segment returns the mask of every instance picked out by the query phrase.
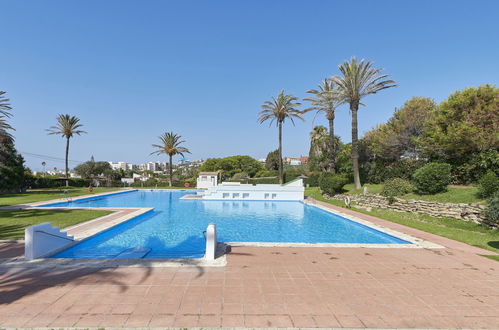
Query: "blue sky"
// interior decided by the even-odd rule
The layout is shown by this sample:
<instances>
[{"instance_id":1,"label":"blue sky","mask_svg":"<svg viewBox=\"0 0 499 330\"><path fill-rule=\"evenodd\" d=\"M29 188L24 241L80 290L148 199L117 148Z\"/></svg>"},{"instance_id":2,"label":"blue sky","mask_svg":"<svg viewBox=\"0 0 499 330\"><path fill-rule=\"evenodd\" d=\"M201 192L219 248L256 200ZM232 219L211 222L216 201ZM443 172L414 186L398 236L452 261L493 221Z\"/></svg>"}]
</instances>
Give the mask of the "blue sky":
<instances>
[{"instance_id":1,"label":"blue sky","mask_svg":"<svg viewBox=\"0 0 499 330\"><path fill-rule=\"evenodd\" d=\"M94 155L96 160L139 162L167 159L149 155L158 136L165 131L173 131L183 136L192 152L191 159L245 154L260 158L277 147L277 129L256 123L261 104L283 89L301 98L322 79L337 73L337 65L353 56L372 60L400 85L365 99L366 105L359 114L359 128L362 133L389 118L395 109L414 96L428 96L440 102L455 90L487 83L499 84L498 1L207 1L0 1L2 41L0 51L0 90L7 91L13 106L16 144L19 151L64 158L64 144L61 138L47 135L45 129L54 124L57 113L68 113L80 117L88 134L72 140L70 159L84 162ZM313 114L309 114L306 123L284 124L284 155L289 156L307 155ZM346 106L337 110L336 131L345 142L350 140L350 118ZM26 155L27 165L36 170L41 168L41 159ZM47 167L63 168L63 162L47 161ZM321 116L315 123L327 124Z\"/></svg>"}]
</instances>

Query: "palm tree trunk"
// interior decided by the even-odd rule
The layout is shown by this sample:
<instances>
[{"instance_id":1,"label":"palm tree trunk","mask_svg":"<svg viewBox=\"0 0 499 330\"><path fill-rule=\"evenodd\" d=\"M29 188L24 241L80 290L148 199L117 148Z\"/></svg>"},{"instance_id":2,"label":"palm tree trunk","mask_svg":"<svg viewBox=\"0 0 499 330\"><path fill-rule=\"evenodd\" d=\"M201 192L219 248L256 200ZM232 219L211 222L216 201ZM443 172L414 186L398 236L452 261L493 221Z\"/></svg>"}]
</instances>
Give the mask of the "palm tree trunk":
<instances>
[{"instance_id":1,"label":"palm tree trunk","mask_svg":"<svg viewBox=\"0 0 499 330\"><path fill-rule=\"evenodd\" d=\"M282 149L282 122L279 122L278 125L278 139L279 144L278 148L279 158L279 183L282 184L284 183L283 172L283 168Z\"/></svg>"},{"instance_id":2,"label":"palm tree trunk","mask_svg":"<svg viewBox=\"0 0 499 330\"><path fill-rule=\"evenodd\" d=\"M334 122L335 116L334 111L329 117L328 115L329 127L329 167L329 171L334 173L335 172L336 148L334 130Z\"/></svg>"},{"instance_id":3,"label":"palm tree trunk","mask_svg":"<svg viewBox=\"0 0 499 330\"><path fill-rule=\"evenodd\" d=\"M170 153L169 158L169 186L172 187L172 183L173 167L172 160L172 156Z\"/></svg>"},{"instance_id":4,"label":"palm tree trunk","mask_svg":"<svg viewBox=\"0 0 499 330\"><path fill-rule=\"evenodd\" d=\"M359 171L359 163L358 158L359 160L358 147L358 123L357 119L358 107L359 106L358 102L350 102L350 108L352 116L352 157L353 169L354 181L355 189L360 189L361 185Z\"/></svg>"},{"instance_id":5,"label":"palm tree trunk","mask_svg":"<svg viewBox=\"0 0 499 330\"><path fill-rule=\"evenodd\" d=\"M69 150L69 146L70 140L68 136L66 139L66 143L65 160L65 169L66 183L66 187L70 186L69 185L69 180L68 182L69 176L68 160Z\"/></svg>"}]
</instances>

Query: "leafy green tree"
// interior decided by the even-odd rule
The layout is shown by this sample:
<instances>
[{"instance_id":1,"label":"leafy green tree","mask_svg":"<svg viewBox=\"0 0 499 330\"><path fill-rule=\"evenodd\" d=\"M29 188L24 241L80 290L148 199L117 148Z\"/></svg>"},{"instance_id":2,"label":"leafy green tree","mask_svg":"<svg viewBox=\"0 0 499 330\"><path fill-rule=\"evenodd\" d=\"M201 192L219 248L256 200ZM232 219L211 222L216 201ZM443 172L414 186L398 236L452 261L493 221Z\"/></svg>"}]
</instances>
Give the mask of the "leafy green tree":
<instances>
[{"instance_id":1,"label":"leafy green tree","mask_svg":"<svg viewBox=\"0 0 499 330\"><path fill-rule=\"evenodd\" d=\"M304 121L303 116L302 118L303 111L296 109L302 103L297 102L298 98L292 95L286 95L283 89L276 97L272 97L272 100L264 102L262 106L262 110L259 114L258 122L262 123L270 120L270 126L275 121L278 128L279 174L279 180L280 184L284 184L284 177L282 155L282 125L288 117L294 125L294 119L297 118Z\"/></svg>"},{"instance_id":2,"label":"leafy green tree","mask_svg":"<svg viewBox=\"0 0 499 330\"><path fill-rule=\"evenodd\" d=\"M491 85L484 85L477 88L468 88L462 91L458 91L450 95L446 101L442 102L432 117L427 123L425 133L419 140L419 144L430 158L443 160L453 163L457 163L473 154L495 150L499 150L499 89Z\"/></svg>"},{"instance_id":3,"label":"leafy green tree","mask_svg":"<svg viewBox=\"0 0 499 330\"><path fill-rule=\"evenodd\" d=\"M91 179L97 176L108 174L112 169L108 162L100 161L95 162L94 160L90 160L75 167L75 173L79 175L84 179Z\"/></svg>"},{"instance_id":4,"label":"leafy green tree","mask_svg":"<svg viewBox=\"0 0 499 330\"><path fill-rule=\"evenodd\" d=\"M151 153L159 155L163 154L167 154L169 158L169 186L172 187L173 169L173 156L177 155L181 155L183 158L185 153L191 153L187 148L181 145L185 142L180 135L178 135L172 132L168 132L163 134L159 137L160 141L160 144L153 144L152 146L157 149Z\"/></svg>"},{"instance_id":5,"label":"leafy green tree","mask_svg":"<svg viewBox=\"0 0 499 330\"><path fill-rule=\"evenodd\" d=\"M12 109L9 103L9 99L5 98L5 92L0 91L0 192L19 192L20 188L22 188L24 181L24 160L20 154L18 154L14 146L14 139L10 132L15 129L7 123L7 119L12 116L11 111Z\"/></svg>"},{"instance_id":6,"label":"leafy green tree","mask_svg":"<svg viewBox=\"0 0 499 330\"><path fill-rule=\"evenodd\" d=\"M263 165L257 160L249 156L230 156L232 157L218 158L212 158L205 161L203 165L199 169L199 171L220 172L222 179L229 179L233 177L236 173L245 173L251 177L255 177L256 173L264 169Z\"/></svg>"},{"instance_id":7,"label":"leafy green tree","mask_svg":"<svg viewBox=\"0 0 499 330\"><path fill-rule=\"evenodd\" d=\"M425 124L431 117L437 108L436 104L432 99L424 97L414 97L403 105L400 109L396 109L393 115L386 124L382 124L366 133L364 139L368 146L369 152L373 154L374 158L390 161L395 161L404 156L408 158L419 158L420 151L417 145L417 139L425 132Z\"/></svg>"},{"instance_id":8,"label":"leafy green tree","mask_svg":"<svg viewBox=\"0 0 499 330\"><path fill-rule=\"evenodd\" d=\"M265 162L265 166L267 170L278 170L279 168L279 150L277 149L268 153Z\"/></svg>"},{"instance_id":9,"label":"leafy green tree","mask_svg":"<svg viewBox=\"0 0 499 330\"><path fill-rule=\"evenodd\" d=\"M69 178L69 170L68 161L69 153L70 139L75 135L80 135L87 132L79 129L83 126L79 123L80 119L75 116L71 116L68 114L59 114L57 118L57 126L52 126L47 130L49 135L59 135L66 139L65 160L65 166L66 186L70 185L69 184L68 180Z\"/></svg>"},{"instance_id":10,"label":"leafy green tree","mask_svg":"<svg viewBox=\"0 0 499 330\"><path fill-rule=\"evenodd\" d=\"M24 160L22 156L17 153L12 140L5 139L0 142L0 192L19 192L23 185L24 181Z\"/></svg>"},{"instance_id":11,"label":"leafy green tree","mask_svg":"<svg viewBox=\"0 0 499 330\"><path fill-rule=\"evenodd\" d=\"M361 186L359 171L358 133L358 121L357 117L359 105L365 105L361 103L362 98L371 94L374 94L384 89L396 86L393 80L386 79L389 75L381 74L382 68L376 69L373 67L373 63L369 61L365 62L363 59L358 62L354 56L350 61L346 61L338 67L342 75L333 76L331 79L338 88L339 97L345 102L349 102L352 119L352 160L355 188L360 190Z\"/></svg>"},{"instance_id":12,"label":"leafy green tree","mask_svg":"<svg viewBox=\"0 0 499 330\"><path fill-rule=\"evenodd\" d=\"M328 148L327 153L329 162L327 165L326 170L334 173L336 158L336 141L334 133L334 124L336 108L344 102L339 93L335 89L335 85L332 81L325 79L322 84L318 85L318 89L311 89L306 92L314 95L313 96L303 99L312 103L311 107L305 110L306 112L316 110L316 115L319 113L324 113L329 125L329 131Z\"/></svg>"}]
</instances>

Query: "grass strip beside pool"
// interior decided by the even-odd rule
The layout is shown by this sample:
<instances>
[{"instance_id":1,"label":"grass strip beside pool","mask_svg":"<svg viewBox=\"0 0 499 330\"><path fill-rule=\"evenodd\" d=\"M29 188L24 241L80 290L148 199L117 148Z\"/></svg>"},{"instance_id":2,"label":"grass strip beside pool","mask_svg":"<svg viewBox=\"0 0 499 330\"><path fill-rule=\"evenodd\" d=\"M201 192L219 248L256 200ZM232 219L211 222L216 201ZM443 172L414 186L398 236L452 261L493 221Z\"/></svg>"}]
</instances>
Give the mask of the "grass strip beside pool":
<instances>
[{"instance_id":1,"label":"grass strip beside pool","mask_svg":"<svg viewBox=\"0 0 499 330\"><path fill-rule=\"evenodd\" d=\"M93 188L93 192L89 193L87 187L81 188L75 188L71 187L67 188L54 188L30 190L25 193L11 194L0 194L0 207L21 204L37 202L68 197L74 197L78 196L95 194L114 191L121 189L119 188L109 188L105 187L101 188ZM67 193L64 192L67 190Z\"/></svg>"},{"instance_id":2,"label":"grass strip beside pool","mask_svg":"<svg viewBox=\"0 0 499 330\"><path fill-rule=\"evenodd\" d=\"M112 213L111 211L99 210L65 210L43 209L21 209L19 210L0 210L0 240L15 240L24 239L24 229L29 226L45 222L51 222L53 226L57 226L62 229L73 225L91 220Z\"/></svg>"},{"instance_id":3,"label":"grass strip beside pool","mask_svg":"<svg viewBox=\"0 0 499 330\"><path fill-rule=\"evenodd\" d=\"M446 192L439 193L431 195L420 195L412 193L397 197L408 200L413 199L433 202L448 203L464 203L468 204L475 203L484 203L484 200L478 196L478 188L474 186L456 186L450 185ZM369 193L381 194L383 188L383 184L365 184ZM348 184L344 187L348 194L359 194L363 193L363 188L356 190L353 184Z\"/></svg>"},{"instance_id":4,"label":"grass strip beside pool","mask_svg":"<svg viewBox=\"0 0 499 330\"><path fill-rule=\"evenodd\" d=\"M353 205L352 209L358 212L369 215L410 227L458 241L474 246L499 253L499 230L492 230L474 223L450 218L439 218L426 215L406 212L398 212L390 210L373 208L371 212L357 208ZM306 189L305 194L318 200L337 206L344 207L344 201L326 200L320 192L319 188L314 187ZM497 261L498 258L491 258Z\"/></svg>"}]
</instances>

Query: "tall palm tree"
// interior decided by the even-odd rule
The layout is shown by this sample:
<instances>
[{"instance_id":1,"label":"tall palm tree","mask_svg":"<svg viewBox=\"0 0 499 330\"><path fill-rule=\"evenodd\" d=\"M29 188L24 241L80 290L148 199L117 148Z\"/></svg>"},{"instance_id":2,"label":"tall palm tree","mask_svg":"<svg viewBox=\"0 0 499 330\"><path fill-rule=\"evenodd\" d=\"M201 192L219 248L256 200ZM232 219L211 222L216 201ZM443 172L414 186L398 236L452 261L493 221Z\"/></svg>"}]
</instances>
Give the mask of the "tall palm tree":
<instances>
[{"instance_id":1,"label":"tall palm tree","mask_svg":"<svg viewBox=\"0 0 499 330\"><path fill-rule=\"evenodd\" d=\"M57 118L57 126L52 126L47 130L49 135L61 135L61 137L66 138L65 163L66 186L70 185L68 181L69 176L69 172L68 161L70 140L75 134L80 135L87 132L79 129L83 126L79 123L80 119L75 116L71 116L68 114L59 114Z\"/></svg>"},{"instance_id":2,"label":"tall palm tree","mask_svg":"<svg viewBox=\"0 0 499 330\"><path fill-rule=\"evenodd\" d=\"M335 84L331 81L327 79L324 79L323 83L318 85L318 89L311 89L306 92L314 95L303 100L312 102L312 106L304 111L308 111L317 110L316 115L321 112L324 113L329 124L329 137L328 141L329 157L329 163L327 167L327 171L334 172L336 164L336 147L334 131L335 109L345 101L343 99L335 88Z\"/></svg>"},{"instance_id":3,"label":"tall palm tree","mask_svg":"<svg viewBox=\"0 0 499 330\"><path fill-rule=\"evenodd\" d=\"M162 144L153 144L152 146L158 149L154 151L150 154L156 154L158 155L163 154L167 154L169 157L169 186L172 187L173 165L172 160L174 156L178 154L184 157L184 153L191 153L186 147L180 146L185 142L180 135L178 135L172 132L168 132L162 134L159 138Z\"/></svg>"},{"instance_id":4,"label":"tall palm tree","mask_svg":"<svg viewBox=\"0 0 499 330\"><path fill-rule=\"evenodd\" d=\"M295 108L302 104L296 101L299 99L293 95L286 95L283 89L276 97L272 97L272 100L266 102L261 106L262 110L259 114L258 122L262 123L270 119L270 125L275 121L278 128L278 140L279 145L278 149L279 157L279 181L282 185L284 181L283 169L282 150L282 125L287 117L289 118L294 126L294 117L304 121L302 115L304 112Z\"/></svg>"},{"instance_id":5,"label":"tall palm tree","mask_svg":"<svg viewBox=\"0 0 499 330\"><path fill-rule=\"evenodd\" d=\"M333 76L330 80L338 86L338 92L345 102L349 103L352 119L352 158L355 188L360 190L361 186L359 173L358 150L358 125L357 116L359 105L364 105L360 100L367 95L374 94L385 89L396 86L395 80L385 79L390 76L386 74L381 74L382 68L375 69L372 62L363 60L357 61L354 56L350 61L345 61L343 64L339 65L340 75Z\"/></svg>"},{"instance_id":6,"label":"tall palm tree","mask_svg":"<svg viewBox=\"0 0 499 330\"><path fill-rule=\"evenodd\" d=\"M0 142L4 141L2 140L7 140L12 141L13 139L12 135L7 131L11 130L15 129L7 123L7 119L11 117L12 115L10 112L12 109L10 105L9 100L4 95L7 93L3 91L0 91Z\"/></svg>"}]
</instances>

